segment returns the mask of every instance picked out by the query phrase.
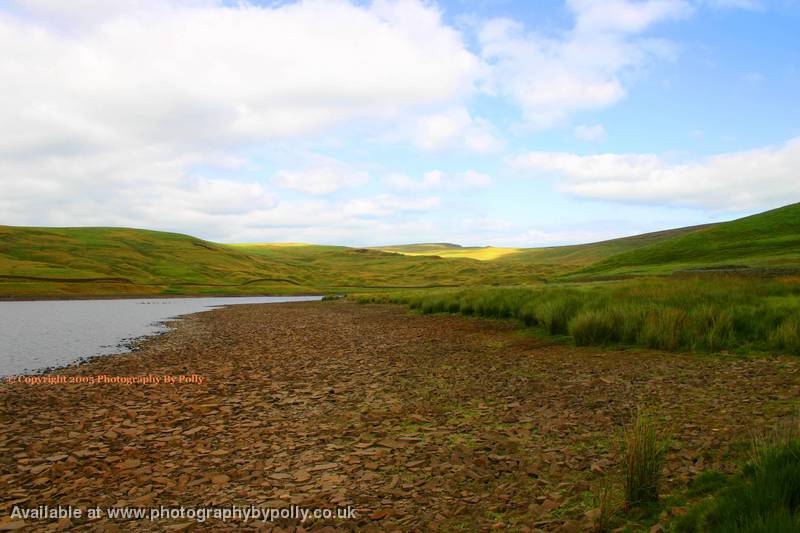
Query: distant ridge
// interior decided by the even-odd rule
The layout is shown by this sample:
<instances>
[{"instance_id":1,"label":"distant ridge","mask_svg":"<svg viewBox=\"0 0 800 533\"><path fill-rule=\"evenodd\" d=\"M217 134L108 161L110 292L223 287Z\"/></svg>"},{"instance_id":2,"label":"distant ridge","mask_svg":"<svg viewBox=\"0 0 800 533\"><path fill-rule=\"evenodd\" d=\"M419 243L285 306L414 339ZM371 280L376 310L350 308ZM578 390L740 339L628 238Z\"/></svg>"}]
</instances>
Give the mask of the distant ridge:
<instances>
[{"instance_id":1,"label":"distant ridge","mask_svg":"<svg viewBox=\"0 0 800 533\"><path fill-rule=\"evenodd\" d=\"M460 249L464 248L462 245L444 242L442 243L419 243L377 246L369 247L367 248L386 251L409 252L419 252L443 250L454 249Z\"/></svg>"},{"instance_id":2,"label":"distant ridge","mask_svg":"<svg viewBox=\"0 0 800 533\"><path fill-rule=\"evenodd\" d=\"M677 272L705 273L710 272L738 273L755 270L786 273L800 270L800 204L794 204L734 221L667 230L587 244L538 248L465 247L454 243L424 243L365 248L295 244L219 244L183 234L126 228L47 228L0 226L0 298L109 295L186 294L289 294L381 289L449 287L482 285L501 286L527 285L550 281L572 281L648 275L667 275Z\"/></svg>"}]
</instances>

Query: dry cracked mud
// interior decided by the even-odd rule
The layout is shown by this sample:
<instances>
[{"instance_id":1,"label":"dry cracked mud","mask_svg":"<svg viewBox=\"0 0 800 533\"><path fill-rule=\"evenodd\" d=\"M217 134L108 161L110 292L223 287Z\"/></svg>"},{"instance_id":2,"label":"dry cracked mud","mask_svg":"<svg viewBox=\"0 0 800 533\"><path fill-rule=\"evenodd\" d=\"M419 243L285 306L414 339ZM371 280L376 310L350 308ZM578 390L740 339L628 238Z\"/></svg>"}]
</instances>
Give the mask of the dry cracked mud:
<instances>
[{"instance_id":1,"label":"dry cracked mud","mask_svg":"<svg viewBox=\"0 0 800 533\"><path fill-rule=\"evenodd\" d=\"M235 306L192 315L178 322L175 331L147 341L133 354L106 357L55 372L61 375L201 375L205 383L151 384L0 384L0 530L160 531L339 530L392 531L585 530L593 489L619 473L619 433L637 407L651 411L671 442L665 467L666 491L684 489L691 478L703 469L733 470L750 435L794 413L800 387L797 360L782 357L754 359L691 356L638 350L579 349L536 339L515 329L511 323L445 315L419 316L397 306L323 302ZM198 507L355 508L357 518L307 520L281 519L273 523L184 519L134 520L93 519L25 520L10 517L11 509L44 505L111 508Z\"/></svg>"}]
</instances>

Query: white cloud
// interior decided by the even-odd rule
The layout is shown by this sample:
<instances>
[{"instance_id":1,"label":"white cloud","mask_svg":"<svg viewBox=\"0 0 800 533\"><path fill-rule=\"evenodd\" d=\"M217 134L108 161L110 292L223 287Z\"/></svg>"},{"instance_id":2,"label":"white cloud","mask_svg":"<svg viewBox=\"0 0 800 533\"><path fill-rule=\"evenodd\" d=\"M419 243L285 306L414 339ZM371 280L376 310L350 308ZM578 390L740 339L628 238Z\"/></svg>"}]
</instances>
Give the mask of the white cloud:
<instances>
[{"instance_id":1,"label":"white cloud","mask_svg":"<svg viewBox=\"0 0 800 533\"><path fill-rule=\"evenodd\" d=\"M434 114L423 116L418 121L415 137L415 142L417 146L425 150L440 150L450 148L459 148L478 153L488 153L497 151L502 144L495 134L492 125L486 120L473 118L465 108L453 108Z\"/></svg>"},{"instance_id":2,"label":"white cloud","mask_svg":"<svg viewBox=\"0 0 800 533\"><path fill-rule=\"evenodd\" d=\"M426 211L438 207L440 203L439 197L424 197L420 198L410 197L399 197L386 194L382 194L374 197L364 198L358 198L347 201L342 208L342 212L349 216L385 217L398 212L417 211Z\"/></svg>"},{"instance_id":3,"label":"white cloud","mask_svg":"<svg viewBox=\"0 0 800 533\"><path fill-rule=\"evenodd\" d=\"M273 208L278 201L262 183L186 174L186 169L203 160L205 156L190 153L177 158L162 150L151 149L109 151L102 154L55 155L26 160L0 159L0 174L3 178L0 208L4 223L27 225L54 225L59 226L94 225L142 226L152 228L183 228L187 230L195 223L205 225Z\"/></svg>"},{"instance_id":4,"label":"white cloud","mask_svg":"<svg viewBox=\"0 0 800 533\"><path fill-rule=\"evenodd\" d=\"M329 194L342 189L366 184L369 180L368 173L356 170L346 164L331 158L316 156L304 168L296 170L281 170L275 176L274 181L277 185L309 194Z\"/></svg>"},{"instance_id":5,"label":"white cloud","mask_svg":"<svg viewBox=\"0 0 800 533\"><path fill-rule=\"evenodd\" d=\"M0 159L0 176L18 176L3 182L0 197L0 211L4 224L64 226L123 226L178 231L226 242L255 241L358 242L373 242L402 228L407 239L413 234L411 228L433 231L414 219L441 205L436 196L394 195L379 194L374 196L335 200L321 199L286 201L275 195L263 182L228 178L211 178L187 174L186 169L204 161L208 154L193 154L177 159L159 150L149 149L77 156L56 156L37 158L35 162Z\"/></svg>"},{"instance_id":6,"label":"white cloud","mask_svg":"<svg viewBox=\"0 0 800 533\"><path fill-rule=\"evenodd\" d=\"M342 0L316 0L260 6L208 0L77 0L68 3L51 0L18 0L0 7L0 123L14 126L0 129L0 217L3 223L30 225L117 225L178 230L214 238L240 240L242 236L273 235L283 230L297 237L312 227L355 227L380 215L397 217L399 225L406 213L418 213L439 204L437 198L378 196L347 201L284 201L273 191L275 183L311 194L325 194L366 183L368 175L343 163L314 157L300 164L288 160L271 182L247 178L250 161L239 154L263 159L278 142L304 142L338 125L359 122L382 125L455 106L472 92L482 69L480 60L467 50L459 33L444 23L436 6L420 0L377 0L367 4Z\"/></svg>"},{"instance_id":7,"label":"white cloud","mask_svg":"<svg viewBox=\"0 0 800 533\"><path fill-rule=\"evenodd\" d=\"M737 9L758 10L764 8L761 2L757 0L705 0L705 3L715 8L732 8Z\"/></svg>"},{"instance_id":8,"label":"white cloud","mask_svg":"<svg viewBox=\"0 0 800 533\"><path fill-rule=\"evenodd\" d=\"M214 0L71 0L67 2L59 0L10 0L9 4L23 13L63 28L85 29L103 22L103 21L129 13L144 12L150 12L181 7L212 7L220 3Z\"/></svg>"},{"instance_id":9,"label":"white cloud","mask_svg":"<svg viewBox=\"0 0 800 533\"><path fill-rule=\"evenodd\" d=\"M797 174L800 163L800 138L795 138L782 145L718 155L690 162L672 163L659 156L651 154L607 154L583 156L567 153L533 152L514 157L509 163L514 167L534 175L549 174L557 176L562 190L581 197L704 207L730 211L775 207L800 200L800 181Z\"/></svg>"},{"instance_id":10,"label":"white cloud","mask_svg":"<svg viewBox=\"0 0 800 533\"><path fill-rule=\"evenodd\" d=\"M396 173L390 174L384 178L384 182L393 189L400 191L427 191L435 189L443 189L484 188L492 185L492 178L486 174L471 170L460 172L448 173L438 170L433 170L423 174L421 179L416 180L404 174Z\"/></svg>"},{"instance_id":11,"label":"white cloud","mask_svg":"<svg viewBox=\"0 0 800 533\"><path fill-rule=\"evenodd\" d=\"M6 84L0 107L0 122L15 125L0 132L0 150L7 152L93 147L131 143L224 143L290 137L314 132L352 118L392 118L404 110L443 103L470 92L480 67L478 59L465 49L459 33L442 23L438 10L417 0L379 0L363 8L344 1L313 0L275 7L204 5L196 8L196 2L131 2L93 11L99 2L87 2L80 11L94 22L80 31L59 31L59 26L37 17L0 15L0 77ZM46 11L54 16L67 11L60 2L28 2L36 14Z\"/></svg>"},{"instance_id":12,"label":"white cloud","mask_svg":"<svg viewBox=\"0 0 800 533\"><path fill-rule=\"evenodd\" d=\"M477 187L481 187L481 188L490 186L492 183L491 177L486 174L482 173L473 170L469 170L461 174L461 179L464 184L468 186Z\"/></svg>"},{"instance_id":13,"label":"white cloud","mask_svg":"<svg viewBox=\"0 0 800 533\"><path fill-rule=\"evenodd\" d=\"M600 124L594 125L578 125L573 129L575 137L581 140L589 142L600 142L606 140L607 134L604 127Z\"/></svg>"},{"instance_id":14,"label":"white cloud","mask_svg":"<svg viewBox=\"0 0 800 533\"><path fill-rule=\"evenodd\" d=\"M526 32L520 24L507 19L494 19L485 24L479 33L482 55L493 67L487 89L496 94L510 98L520 106L527 122L537 128L547 128L562 122L573 113L604 108L617 102L627 94L621 76L628 69L644 64L653 57L669 57L672 51L668 43L638 36L658 22L684 17L691 13L691 4L682 0L651 0L634 2L626 0L569 0L568 5L575 19L575 26L564 34L551 37Z\"/></svg>"},{"instance_id":15,"label":"white cloud","mask_svg":"<svg viewBox=\"0 0 800 533\"><path fill-rule=\"evenodd\" d=\"M661 21L683 17L691 13L691 5L683 0L648 0L642 1L620 0L567 0L567 4L576 17L576 33L583 33L608 32L630 34L642 32L652 25Z\"/></svg>"},{"instance_id":16,"label":"white cloud","mask_svg":"<svg viewBox=\"0 0 800 533\"><path fill-rule=\"evenodd\" d=\"M387 185L393 189L400 191L423 191L438 188L443 184L444 173L437 171L431 171L423 174L422 179L416 180L405 174L397 173L393 173L386 176L383 181Z\"/></svg>"},{"instance_id":17,"label":"white cloud","mask_svg":"<svg viewBox=\"0 0 800 533\"><path fill-rule=\"evenodd\" d=\"M444 23L435 4L424 0L314 0L269 3L269 7L219 0L9 0L0 6L0 123L9 126L0 129L0 222L31 225L117 225L177 230L223 240L369 241L387 233L402 241L443 231L423 218L443 204L436 194L490 186L492 178L478 171L446 172L435 170L413 177L397 174L386 177L383 183L397 194L324 196L368 183L367 172L336 160L310 156L281 162L274 177L252 178L252 161L264 160L285 142L292 154L313 152L316 135L326 135L349 153L370 148L351 145L338 127L346 124L359 132L390 132L426 151L457 150L479 153L495 153L504 145L496 127L465 107L478 86L518 103L529 123L545 127L564 121L578 111L603 108L625 97L625 72L669 53L669 45L642 37L657 22L684 17L691 8L681 0L609 1L568 1L576 22L572 30L546 37L530 33L511 21L494 20L483 26L479 38L480 58L468 50L460 33ZM618 156L604 181L612 181L627 164L631 181L672 166L655 156ZM315 196L289 202L280 197L280 186ZM587 184L571 177L564 182L578 194L597 196L611 193L577 190ZM600 138L598 126L578 126L576 136Z\"/></svg>"}]
</instances>

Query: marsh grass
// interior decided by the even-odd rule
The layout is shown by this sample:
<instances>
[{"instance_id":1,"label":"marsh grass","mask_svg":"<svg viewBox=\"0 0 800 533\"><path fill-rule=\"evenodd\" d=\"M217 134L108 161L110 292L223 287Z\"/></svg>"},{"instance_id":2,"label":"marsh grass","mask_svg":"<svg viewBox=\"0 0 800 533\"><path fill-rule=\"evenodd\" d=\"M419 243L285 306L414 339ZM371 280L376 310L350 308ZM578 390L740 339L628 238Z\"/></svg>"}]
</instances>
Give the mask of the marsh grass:
<instances>
[{"instance_id":1,"label":"marsh grass","mask_svg":"<svg viewBox=\"0 0 800 533\"><path fill-rule=\"evenodd\" d=\"M606 482L595 488L593 492L593 499L594 509L590 511L593 525L592 531L595 533L606 533L612 531L621 511L621 503L618 491L611 480L606 480Z\"/></svg>"},{"instance_id":2,"label":"marsh grass","mask_svg":"<svg viewBox=\"0 0 800 533\"><path fill-rule=\"evenodd\" d=\"M800 353L800 321L796 318L786 318L777 328L770 332L769 341L771 345L780 350L796 354Z\"/></svg>"},{"instance_id":3,"label":"marsh grass","mask_svg":"<svg viewBox=\"0 0 800 533\"><path fill-rule=\"evenodd\" d=\"M725 483L715 480L716 491L712 497L700 501L683 517L675 523L674 530L678 532L785 533L800 531L800 434L796 420L775 427L771 432L753 438L753 452L750 460L739 472Z\"/></svg>"},{"instance_id":4,"label":"marsh grass","mask_svg":"<svg viewBox=\"0 0 800 533\"><path fill-rule=\"evenodd\" d=\"M569 333L574 338L576 345L603 345L608 344L616 340L617 334L615 323L615 318L612 313L607 311L595 310L589 310L579 313L569 324Z\"/></svg>"},{"instance_id":5,"label":"marsh grass","mask_svg":"<svg viewBox=\"0 0 800 533\"><path fill-rule=\"evenodd\" d=\"M665 443L658 434L656 427L652 420L640 412L636 412L630 426L624 432L624 457L623 464L625 505L627 509L657 502L659 497L659 490L666 449Z\"/></svg>"},{"instance_id":6,"label":"marsh grass","mask_svg":"<svg viewBox=\"0 0 800 533\"><path fill-rule=\"evenodd\" d=\"M764 279L729 276L703 276L705 277L632 280L610 284L596 284L526 288L481 288L410 291L355 296L356 301L391 302L405 304L424 313L459 313L472 316L518 320L527 327L536 328L549 335L569 335L577 345L633 346L674 351L701 352L773 352L800 355L800 278Z\"/></svg>"},{"instance_id":7,"label":"marsh grass","mask_svg":"<svg viewBox=\"0 0 800 533\"><path fill-rule=\"evenodd\" d=\"M773 455L780 450L791 446L793 442L800 442L800 420L795 417L790 417L781 420L766 431L756 432L751 435L751 448L749 462L750 465L761 465L765 463L771 455Z\"/></svg>"}]
</instances>

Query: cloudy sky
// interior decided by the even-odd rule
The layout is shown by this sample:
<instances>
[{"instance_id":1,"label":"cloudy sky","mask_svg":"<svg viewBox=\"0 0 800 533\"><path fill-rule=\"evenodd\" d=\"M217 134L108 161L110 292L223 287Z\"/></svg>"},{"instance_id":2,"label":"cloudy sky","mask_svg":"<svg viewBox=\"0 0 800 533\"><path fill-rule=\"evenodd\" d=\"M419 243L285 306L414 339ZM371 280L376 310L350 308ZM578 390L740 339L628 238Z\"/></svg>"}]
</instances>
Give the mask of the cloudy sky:
<instances>
[{"instance_id":1,"label":"cloudy sky","mask_svg":"<svg viewBox=\"0 0 800 533\"><path fill-rule=\"evenodd\" d=\"M223 242L307 242L358 245L439 241L476 245L528 246L582 242L738 217L800 200L800 3L795 0L381 0L311 0L302 2L186 0L0 0L0 224L46 226L125 226L177 231Z\"/></svg>"}]
</instances>

